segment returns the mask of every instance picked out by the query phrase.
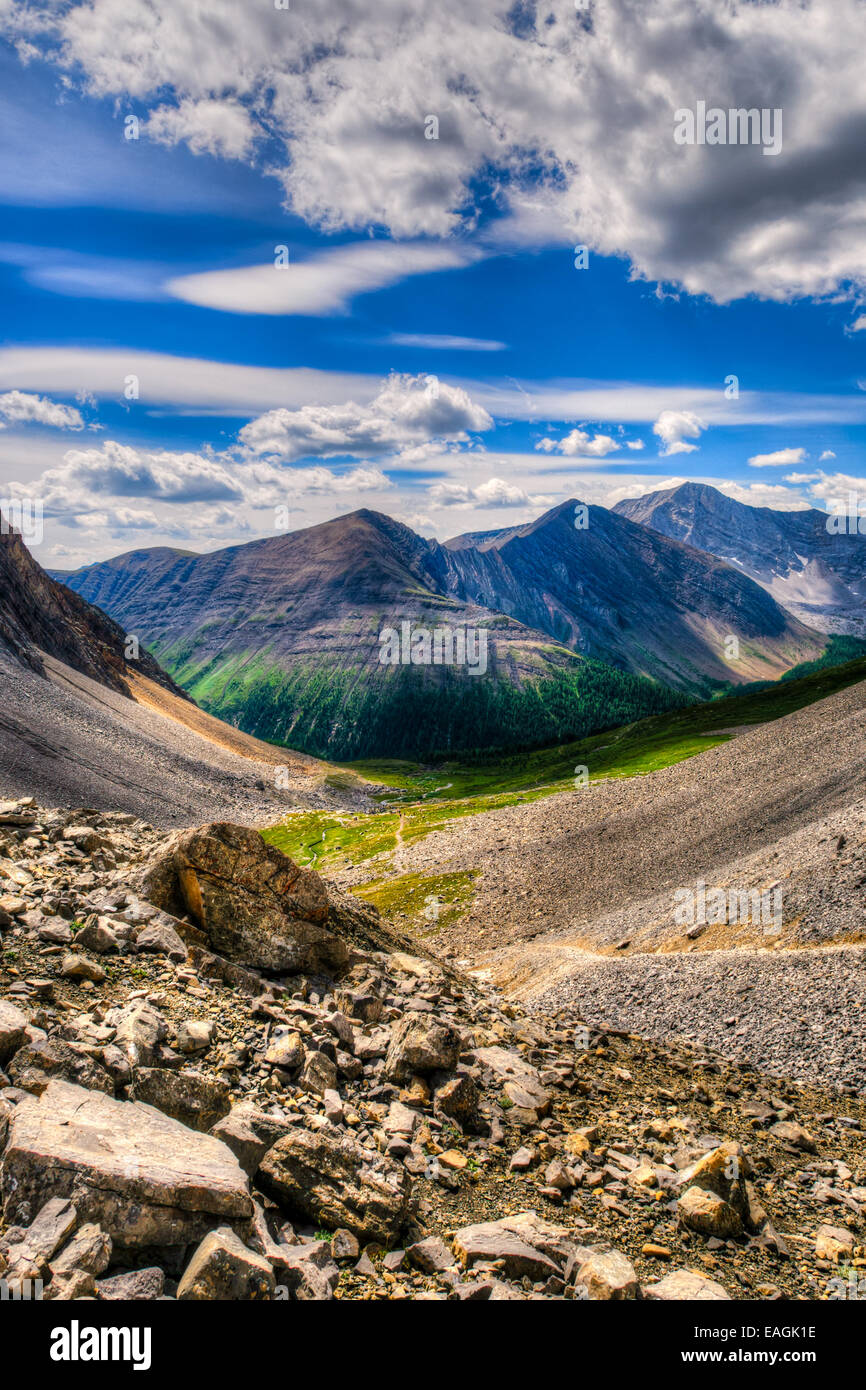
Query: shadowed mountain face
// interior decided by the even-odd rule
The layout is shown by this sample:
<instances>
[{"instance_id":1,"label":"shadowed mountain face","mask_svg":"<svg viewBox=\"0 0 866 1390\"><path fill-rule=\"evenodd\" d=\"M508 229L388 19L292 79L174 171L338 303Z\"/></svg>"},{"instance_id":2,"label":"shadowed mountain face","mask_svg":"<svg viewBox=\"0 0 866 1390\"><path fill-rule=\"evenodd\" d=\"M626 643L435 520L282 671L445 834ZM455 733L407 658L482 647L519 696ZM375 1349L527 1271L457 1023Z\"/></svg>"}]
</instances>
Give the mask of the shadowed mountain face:
<instances>
[{"instance_id":1,"label":"shadowed mountain face","mask_svg":"<svg viewBox=\"0 0 866 1390\"><path fill-rule=\"evenodd\" d=\"M71 588L107 611L144 642L201 705L249 731L314 753L346 757L376 752L415 753L437 749L497 746L570 736L639 716L676 699L670 689L705 693L716 683L771 678L821 652L824 641L784 612L759 586L719 561L598 507L585 509L585 527L575 526L577 504L570 501L527 526L441 544L424 539L388 516L364 510L306 530L198 556L165 548L136 552L64 576ZM481 628L488 632L487 671L470 674L466 666L382 664L380 634L407 622L414 628ZM733 634L740 642L740 660L727 662L724 643Z\"/></svg>"},{"instance_id":2,"label":"shadowed mountain face","mask_svg":"<svg viewBox=\"0 0 866 1390\"><path fill-rule=\"evenodd\" d=\"M819 630L866 636L866 536L846 526L844 532L827 530L827 514L814 509L782 512L764 507L751 507L734 500L707 485L687 483L680 487L621 502L614 509L615 513L721 558L763 586L774 598L803 621Z\"/></svg>"},{"instance_id":3,"label":"shadowed mountain face","mask_svg":"<svg viewBox=\"0 0 866 1390\"><path fill-rule=\"evenodd\" d=\"M571 648L679 688L698 687L708 679L726 682L771 678L823 645L754 584L730 567L686 545L672 542L601 507L588 507L577 513L573 500L552 510L530 525L476 538L474 545L460 537L448 544L457 578L456 589L547 632ZM725 658L727 637L737 636L741 655L733 663Z\"/></svg>"},{"instance_id":4,"label":"shadowed mountain face","mask_svg":"<svg viewBox=\"0 0 866 1390\"><path fill-rule=\"evenodd\" d=\"M50 576L35 562L17 532L0 523L0 647L20 664L44 675L43 653L49 655L114 691L129 695L128 678L131 669L178 695L183 694L157 663L143 648L133 667L125 658L126 635L117 623Z\"/></svg>"}]
</instances>

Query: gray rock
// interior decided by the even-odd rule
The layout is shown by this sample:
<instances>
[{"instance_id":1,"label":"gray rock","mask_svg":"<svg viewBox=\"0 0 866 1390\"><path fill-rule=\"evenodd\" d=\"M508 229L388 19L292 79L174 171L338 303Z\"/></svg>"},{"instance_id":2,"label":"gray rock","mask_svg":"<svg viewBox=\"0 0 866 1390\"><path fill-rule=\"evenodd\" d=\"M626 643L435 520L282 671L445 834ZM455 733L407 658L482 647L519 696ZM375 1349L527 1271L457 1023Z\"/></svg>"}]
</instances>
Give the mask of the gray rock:
<instances>
[{"instance_id":1,"label":"gray rock","mask_svg":"<svg viewBox=\"0 0 866 1390\"><path fill-rule=\"evenodd\" d=\"M97 1222L121 1246L183 1245L200 1238L212 1228L229 1220L246 1221L253 1211L246 1178L231 1151L212 1136L195 1132L147 1105L120 1101L55 1079L40 1097L22 1101L13 1113L0 1176L6 1222L14 1223L52 1197L72 1199L82 1220Z\"/></svg>"},{"instance_id":2,"label":"gray rock","mask_svg":"<svg viewBox=\"0 0 866 1390\"><path fill-rule=\"evenodd\" d=\"M315 1131L296 1130L279 1140L264 1157L258 1172L258 1183L291 1213L299 1213L329 1229L346 1228L364 1242L374 1241L389 1246L398 1236L406 1219L409 1199L409 1177L403 1167L362 1147L352 1136L326 1124Z\"/></svg>"}]
</instances>

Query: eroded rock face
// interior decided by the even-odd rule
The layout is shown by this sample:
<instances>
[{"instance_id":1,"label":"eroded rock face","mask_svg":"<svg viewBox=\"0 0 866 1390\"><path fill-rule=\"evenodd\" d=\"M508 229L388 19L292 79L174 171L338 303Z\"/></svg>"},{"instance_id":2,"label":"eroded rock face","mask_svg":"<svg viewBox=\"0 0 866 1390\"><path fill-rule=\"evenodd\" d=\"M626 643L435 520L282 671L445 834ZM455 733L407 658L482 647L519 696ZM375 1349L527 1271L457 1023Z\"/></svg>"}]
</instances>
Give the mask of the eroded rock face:
<instances>
[{"instance_id":1,"label":"eroded rock face","mask_svg":"<svg viewBox=\"0 0 866 1390\"><path fill-rule=\"evenodd\" d=\"M178 917L188 914L207 939L208 948L227 958L269 973L306 972L332 974L345 970L350 958L346 944L325 926L331 906L320 876L295 864L289 857L267 844L255 830L227 823L215 823L173 836L143 873L138 888L149 901Z\"/></svg>"},{"instance_id":2,"label":"eroded rock face","mask_svg":"<svg viewBox=\"0 0 866 1390\"><path fill-rule=\"evenodd\" d=\"M114 1096L115 1086L111 1076L100 1064L83 1052L58 1039L43 1039L22 1047L16 1053L9 1066L9 1076L17 1087L37 1095L44 1091L52 1078L60 1078L87 1089Z\"/></svg>"},{"instance_id":3,"label":"eroded rock face","mask_svg":"<svg viewBox=\"0 0 866 1390\"><path fill-rule=\"evenodd\" d=\"M398 1236L407 1216L410 1188L409 1175L402 1166L365 1149L345 1132L327 1125L313 1131L306 1130L290 1133L276 1143L263 1158L258 1174L259 1184L289 1209L300 1213L330 1229L344 1228L363 1241L390 1245Z\"/></svg>"},{"instance_id":4,"label":"eroded rock face","mask_svg":"<svg viewBox=\"0 0 866 1390\"><path fill-rule=\"evenodd\" d=\"M180 1072L164 1068L137 1068L135 1075L133 1093L135 1099L153 1107L193 1129L203 1132L208 1131L230 1111L230 1089L225 1081L188 1070Z\"/></svg>"},{"instance_id":5,"label":"eroded rock face","mask_svg":"<svg viewBox=\"0 0 866 1390\"><path fill-rule=\"evenodd\" d=\"M231 1150L210 1135L197 1133L150 1107L136 1102L125 1102L54 1079L39 1098L22 1101L13 1112L0 1177L6 1222L23 1225L53 1196L71 1199L82 1222L94 1221L121 1246L172 1246L200 1239L215 1226L250 1218L253 1209L246 1178Z\"/></svg>"}]
</instances>

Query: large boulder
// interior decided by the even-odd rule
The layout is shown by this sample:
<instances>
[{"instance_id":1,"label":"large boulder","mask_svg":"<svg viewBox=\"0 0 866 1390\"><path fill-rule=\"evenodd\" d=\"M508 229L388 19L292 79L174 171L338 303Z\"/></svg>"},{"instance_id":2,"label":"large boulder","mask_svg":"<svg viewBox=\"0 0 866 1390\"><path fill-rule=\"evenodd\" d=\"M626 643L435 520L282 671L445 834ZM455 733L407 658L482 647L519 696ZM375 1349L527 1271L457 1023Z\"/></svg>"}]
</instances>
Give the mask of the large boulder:
<instances>
[{"instance_id":1,"label":"large boulder","mask_svg":"<svg viewBox=\"0 0 866 1390\"><path fill-rule=\"evenodd\" d=\"M262 1161L256 1178L259 1185L293 1214L298 1213L333 1231L343 1227L363 1241L390 1245L398 1236L407 1216L411 1182L404 1167L360 1145L353 1137L331 1125L314 1130L297 1130L286 1135L271 1148Z\"/></svg>"},{"instance_id":2,"label":"large boulder","mask_svg":"<svg viewBox=\"0 0 866 1390\"><path fill-rule=\"evenodd\" d=\"M449 1024L424 1013L407 1013L395 1027L385 1061L385 1076L392 1080L404 1080L416 1073L420 1074L453 1070L457 1063L460 1051L460 1034Z\"/></svg>"},{"instance_id":3,"label":"large boulder","mask_svg":"<svg viewBox=\"0 0 866 1390\"><path fill-rule=\"evenodd\" d=\"M188 915L203 934L208 948L229 959L269 973L338 973L348 965L350 954L347 944L325 926L330 910L328 894L318 875L295 864L290 858L266 843L255 830L228 823L214 823L172 836L141 874L138 889L149 901L178 918Z\"/></svg>"},{"instance_id":4,"label":"large boulder","mask_svg":"<svg viewBox=\"0 0 866 1390\"><path fill-rule=\"evenodd\" d=\"M199 1133L139 1102L124 1102L53 1079L40 1097L20 1101L13 1113L0 1175L5 1221L10 1224L24 1224L53 1196L71 1199L82 1222L95 1221L115 1242L124 1247L184 1245L199 1240L216 1226L248 1220L254 1211L247 1180L231 1150L211 1136Z\"/></svg>"}]
</instances>

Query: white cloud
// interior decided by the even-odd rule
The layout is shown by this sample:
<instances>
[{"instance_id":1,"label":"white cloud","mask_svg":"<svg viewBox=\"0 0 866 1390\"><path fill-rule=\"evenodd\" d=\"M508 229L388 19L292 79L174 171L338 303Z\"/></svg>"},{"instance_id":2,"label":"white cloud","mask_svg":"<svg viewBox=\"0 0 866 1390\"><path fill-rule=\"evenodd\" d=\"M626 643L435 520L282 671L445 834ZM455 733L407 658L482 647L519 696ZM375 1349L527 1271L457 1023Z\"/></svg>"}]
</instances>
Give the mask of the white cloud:
<instances>
[{"instance_id":1,"label":"white cloud","mask_svg":"<svg viewBox=\"0 0 866 1390\"><path fill-rule=\"evenodd\" d=\"M791 475L788 480L808 484L808 493L815 502L824 504L829 511L845 510L848 504L849 494L854 493L862 500L866 495L866 478L838 472L830 474L818 469L815 473L804 475Z\"/></svg>"},{"instance_id":2,"label":"white cloud","mask_svg":"<svg viewBox=\"0 0 866 1390\"><path fill-rule=\"evenodd\" d=\"M866 103L862 74L862 4L855 0L794 0L719 6L716 0L596 0L590 10L576 12L572 0L504 7L499 0L441 0L435 7L399 0L361 7L353 0L279 11L271 4L239 7L235 0L181 6L174 0L73 0L48 8L6 0L0 19L26 59L37 49L100 97L122 97L139 106L158 101L163 135L234 155L247 137L242 115L229 133L198 110L209 103L242 107L253 127L277 147L272 163L293 212L325 228L387 227L396 237L441 236L477 225L476 180L487 174L509 220L503 236L564 246L583 241L600 252L629 257L636 274L725 300L754 293L776 299L861 290L866 280L866 210L862 186L862 134ZM784 110L783 152L771 161L755 146L679 146L673 141L674 112L708 96L724 108L751 104ZM431 115L439 121L438 139L428 139Z\"/></svg>"},{"instance_id":3,"label":"white cloud","mask_svg":"<svg viewBox=\"0 0 866 1390\"><path fill-rule=\"evenodd\" d=\"M85 424L80 413L76 408L63 405L46 398L16 390L0 393L0 416L14 424L33 423L54 428L70 430L82 430Z\"/></svg>"},{"instance_id":4,"label":"white cloud","mask_svg":"<svg viewBox=\"0 0 866 1390\"><path fill-rule=\"evenodd\" d=\"M98 399L121 400L127 375L139 377L141 409L165 408L226 417L249 417L278 406L299 408L307 404L370 403L381 390L381 375L320 370L306 367L274 368L143 351L129 347L106 349L18 345L0 349L0 387L73 396L83 391ZM639 424L657 419L664 410L688 410L712 426L866 424L866 392L843 395L741 391L738 401L726 400L721 389L681 386L655 387L626 382L530 381L517 385L462 376L457 384L488 414L501 419L539 421L605 420L625 424Z\"/></svg>"},{"instance_id":5,"label":"white cloud","mask_svg":"<svg viewBox=\"0 0 866 1390\"><path fill-rule=\"evenodd\" d=\"M536 445L537 449L548 453L556 452L566 456L585 457L604 457L608 454L617 451L621 446L620 442L607 435L597 434L590 436L587 432L576 428L558 442L545 437Z\"/></svg>"},{"instance_id":6,"label":"white cloud","mask_svg":"<svg viewBox=\"0 0 866 1390\"><path fill-rule=\"evenodd\" d=\"M527 506L540 508L554 504L555 499L546 495L529 494L521 487L497 477L493 477L476 486L464 483L440 481L430 486L427 493L433 508L454 507L464 510L469 507L492 508Z\"/></svg>"},{"instance_id":7,"label":"white cloud","mask_svg":"<svg viewBox=\"0 0 866 1390\"><path fill-rule=\"evenodd\" d=\"M242 499L242 489L220 462L200 454L140 450L109 439L99 448L66 451L61 466L46 471L38 481L36 494L44 497L47 511L81 512L84 497L106 497L157 500L172 503L201 503Z\"/></svg>"},{"instance_id":8,"label":"white cloud","mask_svg":"<svg viewBox=\"0 0 866 1390\"><path fill-rule=\"evenodd\" d=\"M733 499L754 507L767 507L782 511L802 510L808 508L810 504L807 499L788 488L781 485L755 483L744 485L734 481L707 479L711 484Z\"/></svg>"},{"instance_id":9,"label":"white cloud","mask_svg":"<svg viewBox=\"0 0 866 1390\"><path fill-rule=\"evenodd\" d=\"M644 441L641 439L628 441L627 440L626 445L628 449L635 451L643 450L645 446Z\"/></svg>"},{"instance_id":10,"label":"white cloud","mask_svg":"<svg viewBox=\"0 0 866 1390\"><path fill-rule=\"evenodd\" d=\"M823 451L820 456L819 462L823 462L833 460L837 457L834 451L829 449Z\"/></svg>"},{"instance_id":11,"label":"white cloud","mask_svg":"<svg viewBox=\"0 0 866 1390\"><path fill-rule=\"evenodd\" d=\"M706 422L691 411L664 410L653 425L653 431L662 442L661 454L665 456L696 451L698 446L686 441L698 438L702 430L706 429Z\"/></svg>"},{"instance_id":12,"label":"white cloud","mask_svg":"<svg viewBox=\"0 0 866 1390\"><path fill-rule=\"evenodd\" d=\"M176 107L164 105L157 108L151 115L143 129L150 138L168 146L184 141L195 154L208 154L234 159L245 159L250 153L255 139L255 126L247 110L234 100L208 99L198 100L185 99Z\"/></svg>"},{"instance_id":13,"label":"white cloud","mask_svg":"<svg viewBox=\"0 0 866 1390\"><path fill-rule=\"evenodd\" d=\"M866 315L860 315L855 320L848 328L848 332L858 332L866 329Z\"/></svg>"},{"instance_id":14,"label":"white cloud","mask_svg":"<svg viewBox=\"0 0 866 1390\"><path fill-rule=\"evenodd\" d=\"M0 350L0 387L13 384L39 391L51 390L68 396L84 390L101 399L122 400L127 377L135 376L139 382L140 408L171 407L220 416L251 416L278 404L300 406L308 402L335 403L352 398L363 402L371 400L381 387L381 376L324 371L308 368L278 368L250 366L122 348L104 349L20 346Z\"/></svg>"},{"instance_id":15,"label":"white cloud","mask_svg":"<svg viewBox=\"0 0 866 1390\"><path fill-rule=\"evenodd\" d=\"M436 350L495 352L507 349L507 344L502 341L442 334L406 333L393 332L385 341L394 345Z\"/></svg>"},{"instance_id":16,"label":"white cloud","mask_svg":"<svg viewBox=\"0 0 866 1390\"><path fill-rule=\"evenodd\" d=\"M790 466L800 464L807 458L807 450L802 447L788 447L769 453L752 455L748 460L749 466L755 468L785 466Z\"/></svg>"},{"instance_id":17,"label":"white cloud","mask_svg":"<svg viewBox=\"0 0 866 1390\"><path fill-rule=\"evenodd\" d=\"M177 277L166 283L167 292L189 303L233 313L276 315L327 315L345 312L352 298L390 285L410 276L461 268L477 258L467 247L421 243L402 245L388 241L368 241L337 248L300 261L277 264L275 258L265 264Z\"/></svg>"},{"instance_id":18,"label":"white cloud","mask_svg":"<svg viewBox=\"0 0 866 1390\"><path fill-rule=\"evenodd\" d=\"M239 440L249 454L292 461L306 457L366 456L388 454L431 440L465 440L468 432L490 429L493 423L488 413L474 402L462 388L449 386L434 377L393 374L383 383L377 397L366 407L350 401L338 406L305 406L298 410L278 409L259 417L241 430Z\"/></svg>"}]
</instances>

